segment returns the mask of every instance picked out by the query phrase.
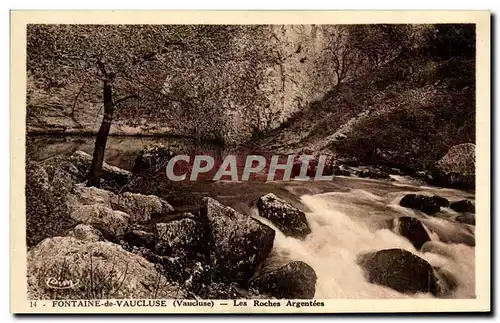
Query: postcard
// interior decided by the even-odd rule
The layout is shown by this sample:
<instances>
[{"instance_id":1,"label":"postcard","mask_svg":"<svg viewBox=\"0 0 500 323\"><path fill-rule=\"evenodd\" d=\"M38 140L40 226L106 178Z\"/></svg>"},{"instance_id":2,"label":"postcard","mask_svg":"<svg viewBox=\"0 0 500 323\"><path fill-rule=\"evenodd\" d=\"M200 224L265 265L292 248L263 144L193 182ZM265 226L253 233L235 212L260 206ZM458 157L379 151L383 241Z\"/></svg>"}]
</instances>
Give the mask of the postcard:
<instances>
[{"instance_id":1,"label":"postcard","mask_svg":"<svg viewBox=\"0 0 500 323\"><path fill-rule=\"evenodd\" d=\"M11 312L16 313L311 313L491 312L490 139L490 11L15 11L11 13Z\"/></svg>"}]
</instances>

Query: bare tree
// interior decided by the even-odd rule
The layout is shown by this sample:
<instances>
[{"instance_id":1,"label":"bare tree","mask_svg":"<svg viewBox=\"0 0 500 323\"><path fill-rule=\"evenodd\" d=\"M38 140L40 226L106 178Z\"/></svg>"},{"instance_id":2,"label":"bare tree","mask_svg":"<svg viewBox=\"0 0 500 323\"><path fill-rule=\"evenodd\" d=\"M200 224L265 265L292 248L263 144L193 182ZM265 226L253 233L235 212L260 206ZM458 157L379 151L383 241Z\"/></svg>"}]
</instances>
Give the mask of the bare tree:
<instances>
[{"instance_id":1,"label":"bare tree","mask_svg":"<svg viewBox=\"0 0 500 323\"><path fill-rule=\"evenodd\" d=\"M259 26L207 25L30 25L28 29L28 72L40 83L46 83L48 96L54 86L75 90L73 96L60 104L71 108L70 114L76 121L81 102L101 100L104 113L97 135L88 185L99 186L99 179L108 135L115 119L125 120L130 124L140 119L153 120L174 130L176 134L185 134L201 139L214 139L224 141L230 127L235 127L227 118L232 110L251 110L255 106L266 107L263 96L258 87L263 75L261 61L266 61L267 48L259 48L254 37L266 27Z\"/></svg>"},{"instance_id":2,"label":"bare tree","mask_svg":"<svg viewBox=\"0 0 500 323\"><path fill-rule=\"evenodd\" d=\"M361 52L359 48L351 44L348 40L349 32L347 28L339 28L337 32L332 34L330 42L331 46L330 48L334 73L336 77L336 85L337 87L347 80L351 76L362 61Z\"/></svg>"},{"instance_id":3,"label":"bare tree","mask_svg":"<svg viewBox=\"0 0 500 323\"><path fill-rule=\"evenodd\" d=\"M136 93L119 99L115 103L113 96L113 82L116 75L112 72L108 71L103 61L98 61L97 63L102 74L103 92L104 116L96 138L95 146L87 184L89 186L100 187L100 181L101 171L104 160L104 155L107 141L114 115L115 106L129 99L137 97Z\"/></svg>"}]
</instances>

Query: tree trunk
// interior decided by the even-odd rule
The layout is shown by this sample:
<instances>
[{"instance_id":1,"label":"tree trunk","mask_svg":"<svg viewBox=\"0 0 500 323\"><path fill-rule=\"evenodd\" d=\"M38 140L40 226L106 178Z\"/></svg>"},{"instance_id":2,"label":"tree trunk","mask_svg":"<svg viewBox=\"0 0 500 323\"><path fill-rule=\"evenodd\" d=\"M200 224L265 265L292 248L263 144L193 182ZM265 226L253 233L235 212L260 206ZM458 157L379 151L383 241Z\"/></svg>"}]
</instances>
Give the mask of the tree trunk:
<instances>
[{"instance_id":1,"label":"tree trunk","mask_svg":"<svg viewBox=\"0 0 500 323\"><path fill-rule=\"evenodd\" d=\"M112 87L110 83L105 79L103 88L104 106L104 116L96 139L92 162L88 178L87 186L100 187L100 180L102 167L104 159L104 155L107 141L111 126L114 111Z\"/></svg>"}]
</instances>

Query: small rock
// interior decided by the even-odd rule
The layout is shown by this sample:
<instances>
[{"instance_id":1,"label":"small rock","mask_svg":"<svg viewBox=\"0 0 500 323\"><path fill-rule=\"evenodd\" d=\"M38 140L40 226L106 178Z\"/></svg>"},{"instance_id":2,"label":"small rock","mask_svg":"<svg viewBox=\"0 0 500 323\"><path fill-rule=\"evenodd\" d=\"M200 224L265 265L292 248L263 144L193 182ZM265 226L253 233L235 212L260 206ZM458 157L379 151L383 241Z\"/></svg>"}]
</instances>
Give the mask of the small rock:
<instances>
[{"instance_id":1,"label":"small rock","mask_svg":"<svg viewBox=\"0 0 500 323\"><path fill-rule=\"evenodd\" d=\"M367 168L359 170L355 172L355 175L362 178L382 179L391 179L390 175L387 173L379 169L370 167L371 168Z\"/></svg>"},{"instance_id":2,"label":"small rock","mask_svg":"<svg viewBox=\"0 0 500 323\"><path fill-rule=\"evenodd\" d=\"M279 299L310 299L314 298L317 278L315 271L307 264L301 261L292 261L286 265L266 273L262 274L251 281L251 287L257 289L261 293L270 295Z\"/></svg>"},{"instance_id":3,"label":"small rock","mask_svg":"<svg viewBox=\"0 0 500 323\"><path fill-rule=\"evenodd\" d=\"M204 286L208 279L207 278L207 268L203 266L200 262L195 262L190 275L188 279L183 284L187 290L192 292L196 294L198 294L200 291Z\"/></svg>"},{"instance_id":4,"label":"small rock","mask_svg":"<svg viewBox=\"0 0 500 323\"><path fill-rule=\"evenodd\" d=\"M450 208L457 212L462 213L468 212L469 213L475 213L475 207L473 203L471 201L467 200L461 200L459 201L453 202L450 204Z\"/></svg>"},{"instance_id":5,"label":"small rock","mask_svg":"<svg viewBox=\"0 0 500 323\"><path fill-rule=\"evenodd\" d=\"M365 272L368 280L371 283L387 286L401 293L413 294L417 292L437 294L437 283L432 267L428 262L406 250L398 249L388 249L366 254L359 256L358 262Z\"/></svg>"},{"instance_id":6,"label":"small rock","mask_svg":"<svg viewBox=\"0 0 500 323\"><path fill-rule=\"evenodd\" d=\"M345 165L340 165L342 166L334 166L334 175L341 176L351 176L351 173Z\"/></svg>"},{"instance_id":7,"label":"small rock","mask_svg":"<svg viewBox=\"0 0 500 323\"><path fill-rule=\"evenodd\" d=\"M207 286L203 289L202 294L204 299L242 299L246 298L242 290L236 285L238 284L230 283L212 282Z\"/></svg>"},{"instance_id":8,"label":"small rock","mask_svg":"<svg viewBox=\"0 0 500 323\"><path fill-rule=\"evenodd\" d=\"M145 231L143 230L133 230L128 232L127 232L123 239L125 241L130 245L132 246L150 248L148 249L153 249L155 244L156 239L156 235L154 233Z\"/></svg>"},{"instance_id":9,"label":"small rock","mask_svg":"<svg viewBox=\"0 0 500 323\"><path fill-rule=\"evenodd\" d=\"M70 231L68 235L69 236L82 240L93 242L102 241L103 239L102 233L98 230L93 227L93 226L86 224L79 224Z\"/></svg>"},{"instance_id":10,"label":"small rock","mask_svg":"<svg viewBox=\"0 0 500 323\"><path fill-rule=\"evenodd\" d=\"M458 222L471 225L475 225L475 214L471 213L466 213L459 215L454 219Z\"/></svg>"},{"instance_id":11,"label":"small rock","mask_svg":"<svg viewBox=\"0 0 500 323\"><path fill-rule=\"evenodd\" d=\"M417 250L421 248L424 243L431 240L424 226L418 219L411 217L400 217L397 221L399 225L398 227L398 231L400 235L408 239Z\"/></svg>"},{"instance_id":12,"label":"small rock","mask_svg":"<svg viewBox=\"0 0 500 323\"><path fill-rule=\"evenodd\" d=\"M271 193L261 197L258 201L257 204L259 215L269 220L281 231L286 235L302 239L306 237L311 231L304 213L291 205L291 204L279 198Z\"/></svg>"},{"instance_id":13,"label":"small rock","mask_svg":"<svg viewBox=\"0 0 500 323\"><path fill-rule=\"evenodd\" d=\"M411 174L415 178L421 180L424 182L431 182L432 184L433 179L432 175L425 171L417 171Z\"/></svg>"},{"instance_id":14,"label":"small rock","mask_svg":"<svg viewBox=\"0 0 500 323\"><path fill-rule=\"evenodd\" d=\"M400 202L400 205L404 207L416 209L430 215L434 214L440 211L440 206L437 200L432 197L422 195L412 194L408 194L403 197Z\"/></svg>"},{"instance_id":15,"label":"small rock","mask_svg":"<svg viewBox=\"0 0 500 323\"><path fill-rule=\"evenodd\" d=\"M449 207L450 203L446 198L436 195L432 196L432 197L440 207Z\"/></svg>"},{"instance_id":16,"label":"small rock","mask_svg":"<svg viewBox=\"0 0 500 323\"><path fill-rule=\"evenodd\" d=\"M336 133L334 137L336 141L337 140L343 140L347 138L347 135L346 135L342 133Z\"/></svg>"}]
</instances>

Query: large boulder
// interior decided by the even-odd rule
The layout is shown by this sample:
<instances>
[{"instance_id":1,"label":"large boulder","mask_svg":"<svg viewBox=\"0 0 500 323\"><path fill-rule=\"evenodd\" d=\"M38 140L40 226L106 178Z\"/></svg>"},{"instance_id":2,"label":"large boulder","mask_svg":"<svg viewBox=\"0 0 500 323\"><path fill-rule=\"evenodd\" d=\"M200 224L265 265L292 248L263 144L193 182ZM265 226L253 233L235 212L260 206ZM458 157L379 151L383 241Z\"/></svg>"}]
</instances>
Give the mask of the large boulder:
<instances>
[{"instance_id":1,"label":"large boulder","mask_svg":"<svg viewBox=\"0 0 500 323\"><path fill-rule=\"evenodd\" d=\"M400 204L401 206L414 209L419 210L429 215L435 214L440 211L440 206L441 202L434 198L428 196L416 194L407 194L401 199Z\"/></svg>"},{"instance_id":2,"label":"large boulder","mask_svg":"<svg viewBox=\"0 0 500 323\"><path fill-rule=\"evenodd\" d=\"M86 174L81 173L79 169L71 162L71 157L61 156L54 156L56 157L49 158L39 163L46 171L50 178L59 177L66 177L66 181L68 185L84 181L86 178Z\"/></svg>"},{"instance_id":3,"label":"large boulder","mask_svg":"<svg viewBox=\"0 0 500 323\"><path fill-rule=\"evenodd\" d=\"M214 269L215 281L219 281L248 283L257 267L264 261L272 249L275 235L274 230L249 216L241 214L233 209L222 204L215 200L207 197L203 199L200 209L200 219L203 224L205 239L205 247L209 256L210 261Z\"/></svg>"},{"instance_id":4,"label":"large boulder","mask_svg":"<svg viewBox=\"0 0 500 323\"><path fill-rule=\"evenodd\" d=\"M167 202L154 195L148 195L126 192L117 196L114 204L114 208L130 214L132 222L141 223L148 223L152 216L165 214L174 210L171 205Z\"/></svg>"},{"instance_id":5,"label":"large boulder","mask_svg":"<svg viewBox=\"0 0 500 323\"><path fill-rule=\"evenodd\" d=\"M70 237L52 237L44 240L28 252L27 260L28 299L117 299L186 298L187 294L183 288L172 283L157 270L155 266L142 257L126 251L118 245L108 242L94 242L81 240Z\"/></svg>"},{"instance_id":6,"label":"large boulder","mask_svg":"<svg viewBox=\"0 0 500 323\"><path fill-rule=\"evenodd\" d=\"M450 208L457 212L462 213L475 213L475 207L473 203L471 201L467 200L459 200L461 201L457 201L450 204Z\"/></svg>"},{"instance_id":7,"label":"large boulder","mask_svg":"<svg viewBox=\"0 0 500 323\"><path fill-rule=\"evenodd\" d=\"M113 192L98 188L94 187L87 187L84 183L74 185L70 195L67 198L67 204L72 208L78 207L81 205L100 205L105 206L110 208L116 203L117 197Z\"/></svg>"},{"instance_id":8,"label":"large boulder","mask_svg":"<svg viewBox=\"0 0 500 323\"><path fill-rule=\"evenodd\" d=\"M116 191L119 190L128 184L132 178L132 173L123 169L104 163L101 170L101 187L107 189ZM69 161L75 166L78 171L76 175L80 181L86 181L88 177L89 170L92 163L92 156L82 151L76 151L73 155L69 157Z\"/></svg>"},{"instance_id":9,"label":"large boulder","mask_svg":"<svg viewBox=\"0 0 500 323\"><path fill-rule=\"evenodd\" d=\"M93 187L87 187L82 184L78 184L73 187L72 193L68 197L68 205L73 208L82 205L100 205L127 213L131 216L130 221L134 223L148 223L153 215L163 215L173 211L173 207L167 202L154 195L146 195L127 192L120 194L114 194L113 192Z\"/></svg>"},{"instance_id":10,"label":"large boulder","mask_svg":"<svg viewBox=\"0 0 500 323\"><path fill-rule=\"evenodd\" d=\"M423 293L428 293L437 294L437 283L432 266L428 262L408 251L400 249L389 249L361 255L358 260L359 265L364 269L368 282L389 287L399 292L408 294Z\"/></svg>"},{"instance_id":11,"label":"large boulder","mask_svg":"<svg viewBox=\"0 0 500 323\"><path fill-rule=\"evenodd\" d=\"M437 204L441 207L449 207L450 203L449 200L443 197L437 195L433 195L435 196L432 196L432 200L433 198Z\"/></svg>"},{"instance_id":12,"label":"large boulder","mask_svg":"<svg viewBox=\"0 0 500 323\"><path fill-rule=\"evenodd\" d=\"M175 220L167 223L157 223L156 226L157 238L154 250L156 254L164 256L169 256L187 258L188 256L199 252L202 245L203 238L202 233L203 235L202 226L194 220L190 218L184 218L179 220Z\"/></svg>"},{"instance_id":13,"label":"large boulder","mask_svg":"<svg viewBox=\"0 0 500 323\"><path fill-rule=\"evenodd\" d=\"M291 204L277 197L276 195L270 193L259 198L257 204L259 215L269 220L281 231L286 235L301 239L305 238L311 231L304 213L291 205Z\"/></svg>"},{"instance_id":14,"label":"large boulder","mask_svg":"<svg viewBox=\"0 0 500 323\"><path fill-rule=\"evenodd\" d=\"M123 212L111 209L101 205L82 205L73 210L70 215L73 220L79 223L91 225L102 233L107 239L112 240L123 236L126 232L130 220L130 216Z\"/></svg>"},{"instance_id":15,"label":"large boulder","mask_svg":"<svg viewBox=\"0 0 500 323\"><path fill-rule=\"evenodd\" d=\"M404 217L397 218L397 225L398 223L397 231L400 235L408 239L417 250L421 248L424 243L431 240L424 226L417 218L411 217Z\"/></svg>"},{"instance_id":16,"label":"large boulder","mask_svg":"<svg viewBox=\"0 0 500 323\"><path fill-rule=\"evenodd\" d=\"M261 293L273 296L279 299L313 299L315 294L317 277L314 269L307 264L301 261L294 261L274 270L264 273L253 279L250 286L256 289Z\"/></svg>"},{"instance_id":17,"label":"large boulder","mask_svg":"<svg viewBox=\"0 0 500 323\"><path fill-rule=\"evenodd\" d=\"M440 159L436 164L433 171L433 175L434 179L444 186L465 189L471 189L475 188L475 163L476 159L475 152L476 146L471 143L466 143L451 147L445 156Z\"/></svg>"},{"instance_id":18,"label":"large boulder","mask_svg":"<svg viewBox=\"0 0 500 323\"><path fill-rule=\"evenodd\" d=\"M78 223L70 218L70 209L66 203L67 195L67 189L62 189L62 187L57 187L60 173L56 176L50 176L41 164L33 162L28 162L26 166L26 183L25 187L26 207L26 241L28 246L34 246L45 238L57 235L63 235ZM63 180L60 186L65 186Z\"/></svg>"},{"instance_id":19,"label":"large boulder","mask_svg":"<svg viewBox=\"0 0 500 323\"><path fill-rule=\"evenodd\" d=\"M136 158L134 166L132 171L134 175L143 172L148 172L153 173L161 171L164 172L169 161L174 155L171 151L162 144L158 143L154 143L147 146L142 150L140 152Z\"/></svg>"}]
</instances>

